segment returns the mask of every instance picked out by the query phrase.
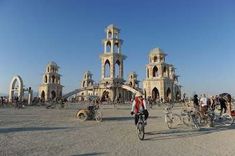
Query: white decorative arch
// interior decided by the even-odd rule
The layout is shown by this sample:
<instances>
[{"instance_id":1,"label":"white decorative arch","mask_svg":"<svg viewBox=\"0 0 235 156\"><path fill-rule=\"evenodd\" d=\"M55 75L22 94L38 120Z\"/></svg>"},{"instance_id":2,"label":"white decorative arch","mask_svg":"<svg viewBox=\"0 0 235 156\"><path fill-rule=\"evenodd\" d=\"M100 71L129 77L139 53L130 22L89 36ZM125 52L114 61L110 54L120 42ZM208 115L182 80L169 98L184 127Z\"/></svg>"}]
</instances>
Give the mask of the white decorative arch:
<instances>
[{"instance_id":1,"label":"white decorative arch","mask_svg":"<svg viewBox=\"0 0 235 156\"><path fill-rule=\"evenodd\" d=\"M123 85L120 87L131 92L135 94L138 93L143 94L141 92L135 89L134 88L127 85Z\"/></svg>"},{"instance_id":2,"label":"white decorative arch","mask_svg":"<svg viewBox=\"0 0 235 156\"><path fill-rule=\"evenodd\" d=\"M63 94L63 98L67 99L67 98L71 96L79 93L85 90L86 89L81 88L83 89L75 89L75 90L68 93L64 95Z\"/></svg>"},{"instance_id":3,"label":"white decorative arch","mask_svg":"<svg viewBox=\"0 0 235 156\"><path fill-rule=\"evenodd\" d=\"M23 82L22 78L18 75L14 76L10 84L9 93L9 101L12 102L13 98L14 92L17 91L17 95L19 99L19 101L22 101L24 93L23 89L24 85L23 87ZM18 82L18 86L14 86L16 85L16 82Z\"/></svg>"}]
</instances>

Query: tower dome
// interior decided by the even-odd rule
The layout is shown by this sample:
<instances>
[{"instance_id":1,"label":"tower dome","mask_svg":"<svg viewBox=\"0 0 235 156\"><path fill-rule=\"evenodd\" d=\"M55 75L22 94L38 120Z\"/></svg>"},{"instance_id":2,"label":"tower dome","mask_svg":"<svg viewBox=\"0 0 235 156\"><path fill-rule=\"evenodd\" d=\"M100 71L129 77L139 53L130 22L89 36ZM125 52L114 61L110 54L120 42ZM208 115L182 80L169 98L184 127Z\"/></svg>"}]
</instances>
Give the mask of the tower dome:
<instances>
[{"instance_id":1,"label":"tower dome","mask_svg":"<svg viewBox=\"0 0 235 156\"><path fill-rule=\"evenodd\" d=\"M166 56L168 55L164 53L162 49L158 48L155 48L151 50L149 54L149 61L150 63L154 63L165 62L165 56Z\"/></svg>"}]
</instances>

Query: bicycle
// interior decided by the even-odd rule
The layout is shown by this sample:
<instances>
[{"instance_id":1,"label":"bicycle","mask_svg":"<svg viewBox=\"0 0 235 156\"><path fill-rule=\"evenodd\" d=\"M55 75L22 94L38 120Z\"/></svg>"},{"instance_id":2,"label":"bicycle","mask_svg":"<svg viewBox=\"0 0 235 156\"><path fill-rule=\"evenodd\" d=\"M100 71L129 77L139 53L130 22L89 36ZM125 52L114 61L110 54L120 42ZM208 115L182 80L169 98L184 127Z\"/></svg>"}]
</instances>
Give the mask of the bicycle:
<instances>
[{"instance_id":1,"label":"bicycle","mask_svg":"<svg viewBox=\"0 0 235 156\"><path fill-rule=\"evenodd\" d=\"M199 119L199 125L202 126L206 126L206 125L210 127L213 127L214 126L215 114L214 109L212 108L208 108L207 112L203 115L201 112L197 111L196 114L198 115Z\"/></svg>"},{"instance_id":2,"label":"bicycle","mask_svg":"<svg viewBox=\"0 0 235 156\"><path fill-rule=\"evenodd\" d=\"M169 129L170 129L174 128L180 124L181 119L180 115L173 113L172 112L173 105L169 106L168 105L165 109L165 121Z\"/></svg>"},{"instance_id":3,"label":"bicycle","mask_svg":"<svg viewBox=\"0 0 235 156\"><path fill-rule=\"evenodd\" d=\"M138 114L137 112L138 117L137 128L137 133L138 137L140 140L144 140L145 132L145 127L144 116L143 112L139 112Z\"/></svg>"},{"instance_id":4,"label":"bicycle","mask_svg":"<svg viewBox=\"0 0 235 156\"><path fill-rule=\"evenodd\" d=\"M195 128L198 129L200 128L199 123L200 118L199 117L196 113L195 111L191 110L186 110L184 109L181 113L181 118L183 122L183 124L189 127Z\"/></svg>"},{"instance_id":5,"label":"bicycle","mask_svg":"<svg viewBox=\"0 0 235 156\"><path fill-rule=\"evenodd\" d=\"M214 120L217 122L219 122L226 126L229 126L233 124L235 119L235 116L227 113L224 114L220 117L218 117Z\"/></svg>"}]
</instances>

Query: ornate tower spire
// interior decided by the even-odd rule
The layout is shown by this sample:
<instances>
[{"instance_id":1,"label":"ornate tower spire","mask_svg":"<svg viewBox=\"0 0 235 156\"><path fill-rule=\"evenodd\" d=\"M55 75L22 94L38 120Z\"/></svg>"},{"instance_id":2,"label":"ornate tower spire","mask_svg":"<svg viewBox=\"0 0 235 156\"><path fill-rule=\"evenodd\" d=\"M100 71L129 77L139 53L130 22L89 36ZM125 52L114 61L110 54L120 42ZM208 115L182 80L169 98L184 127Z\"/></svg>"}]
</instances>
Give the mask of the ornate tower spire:
<instances>
[{"instance_id":1,"label":"ornate tower spire","mask_svg":"<svg viewBox=\"0 0 235 156\"><path fill-rule=\"evenodd\" d=\"M123 42L119 37L120 29L119 29L112 24L108 26L105 30L106 34L106 38L103 41L104 49L104 53L121 53L121 47Z\"/></svg>"},{"instance_id":2,"label":"ornate tower spire","mask_svg":"<svg viewBox=\"0 0 235 156\"><path fill-rule=\"evenodd\" d=\"M120 29L119 29L115 26L112 24L105 28L106 36L106 37L103 41L104 50L103 54L100 55L101 61L101 82L110 84L111 85L114 83L122 83L124 82L123 75L123 60L125 60L126 56L122 55L121 48L121 46L123 42L119 37Z\"/></svg>"}]
</instances>

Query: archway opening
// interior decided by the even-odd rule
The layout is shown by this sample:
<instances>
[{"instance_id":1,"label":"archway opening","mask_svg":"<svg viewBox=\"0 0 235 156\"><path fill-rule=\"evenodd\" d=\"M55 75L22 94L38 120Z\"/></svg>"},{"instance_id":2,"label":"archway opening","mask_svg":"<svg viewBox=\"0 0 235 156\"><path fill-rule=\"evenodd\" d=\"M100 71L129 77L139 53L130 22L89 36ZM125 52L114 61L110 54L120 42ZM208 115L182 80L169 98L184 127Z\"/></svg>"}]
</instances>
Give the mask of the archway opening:
<instances>
[{"instance_id":1,"label":"archway opening","mask_svg":"<svg viewBox=\"0 0 235 156\"><path fill-rule=\"evenodd\" d=\"M116 43L114 45L114 51L115 53L119 53L119 45L120 44Z\"/></svg>"},{"instance_id":2,"label":"archway opening","mask_svg":"<svg viewBox=\"0 0 235 156\"><path fill-rule=\"evenodd\" d=\"M153 71L153 77L158 77L158 70L157 66L154 66Z\"/></svg>"},{"instance_id":3,"label":"archway opening","mask_svg":"<svg viewBox=\"0 0 235 156\"><path fill-rule=\"evenodd\" d=\"M105 63L105 73L104 77L106 78L110 77L110 64L109 60L106 60Z\"/></svg>"},{"instance_id":4,"label":"archway opening","mask_svg":"<svg viewBox=\"0 0 235 156\"><path fill-rule=\"evenodd\" d=\"M85 87L85 81L83 81L83 87Z\"/></svg>"},{"instance_id":5,"label":"archway opening","mask_svg":"<svg viewBox=\"0 0 235 156\"><path fill-rule=\"evenodd\" d=\"M112 37L112 32L110 30L108 33L108 39L111 39Z\"/></svg>"},{"instance_id":6,"label":"archway opening","mask_svg":"<svg viewBox=\"0 0 235 156\"><path fill-rule=\"evenodd\" d=\"M18 81L17 80L16 78L12 84L12 92L13 98L15 98L19 96L20 96L20 85Z\"/></svg>"},{"instance_id":7,"label":"archway opening","mask_svg":"<svg viewBox=\"0 0 235 156\"><path fill-rule=\"evenodd\" d=\"M101 98L102 103L104 101L108 101L109 99L109 92L108 91L104 91Z\"/></svg>"},{"instance_id":8,"label":"archway opening","mask_svg":"<svg viewBox=\"0 0 235 156\"><path fill-rule=\"evenodd\" d=\"M9 101L12 102L14 100L21 101L23 98L24 93L23 88L23 81L20 76L17 76L13 77L13 78L10 84L9 97Z\"/></svg>"},{"instance_id":9,"label":"archway opening","mask_svg":"<svg viewBox=\"0 0 235 156\"><path fill-rule=\"evenodd\" d=\"M152 98L154 101L158 99L159 99L159 90L155 87L152 91Z\"/></svg>"},{"instance_id":10,"label":"archway opening","mask_svg":"<svg viewBox=\"0 0 235 156\"><path fill-rule=\"evenodd\" d=\"M48 79L46 75L45 77L45 81L43 82L47 83Z\"/></svg>"},{"instance_id":11,"label":"archway opening","mask_svg":"<svg viewBox=\"0 0 235 156\"><path fill-rule=\"evenodd\" d=\"M41 94L41 99L44 100L45 100L45 91L42 91Z\"/></svg>"},{"instance_id":12,"label":"archway opening","mask_svg":"<svg viewBox=\"0 0 235 156\"><path fill-rule=\"evenodd\" d=\"M106 52L111 52L111 42L109 40L106 45Z\"/></svg>"},{"instance_id":13,"label":"archway opening","mask_svg":"<svg viewBox=\"0 0 235 156\"><path fill-rule=\"evenodd\" d=\"M118 39L118 33L117 32L115 33L114 34L113 38Z\"/></svg>"},{"instance_id":14,"label":"archway opening","mask_svg":"<svg viewBox=\"0 0 235 156\"><path fill-rule=\"evenodd\" d=\"M52 100L56 98L56 92L53 90L51 93L51 98Z\"/></svg>"},{"instance_id":15,"label":"archway opening","mask_svg":"<svg viewBox=\"0 0 235 156\"><path fill-rule=\"evenodd\" d=\"M177 91L176 94L175 99L176 97L176 101L179 101L181 99L179 91Z\"/></svg>"},{"instance_id":16,"label":"archway opening","mask_svg":"<svg viewBox=\"0 0 235 156\"><path fill-rule=\"evenodd\" d=\"M134 83L130 82L130 86L134 85L132 84Z\"/></svg>"},{"instance_id":17,"label":"archway opening","mask_svg":"<svg viewBox=\"0 0 235 156\"><path fill-rule=\"evenodd\" d=\"M165 66L163 69L163 76L166 77L167 77L167 70Z\"/></svg>"},{"instance_id":18,"label":"archway opening","mask_svg":"<svg viewBox=\"0 0 235 156\"><path fill-rule=\"evenodd\" d=\"M157 62L157 56L154 56L153 61L156 62Z\"/></svg>"},{"instance_id":19,"label":"archway opening","mask_svg":"<svg viewBox=\"0 0 235 156\"><path fill-rule=\"evenodd\" d=\"M119 60L117 60L115 64L115 77L117 78L121 78L120 72L121 74L120 68L120 64L121 64Z\"/></svg>"},{"instance_id":20,"label":"archway opening","mask_svg":"<svg viewBox=\"0 0 235 156\"><path fill-rule=\"evenodd\" d=\"M55 76L53 74L52 79L52 83L55 83Z\"/></svg>"},{"instance_id":21,"label":"archway opening","mask_svg":"<svg viewBox=\"0 0 235 156\"><path fill-rule=\"evenodd\" d=\"M171 92L170 88L168 88L166 94L167 101L170 101L171 99Z\"/></svg>"}]
</instances>

